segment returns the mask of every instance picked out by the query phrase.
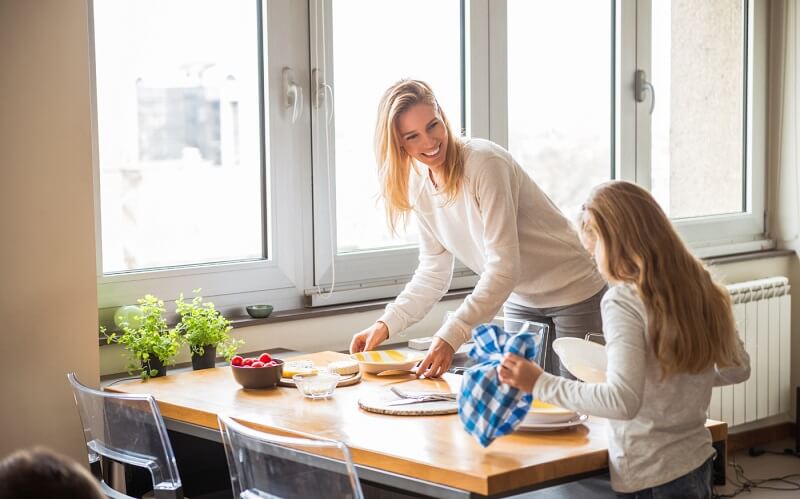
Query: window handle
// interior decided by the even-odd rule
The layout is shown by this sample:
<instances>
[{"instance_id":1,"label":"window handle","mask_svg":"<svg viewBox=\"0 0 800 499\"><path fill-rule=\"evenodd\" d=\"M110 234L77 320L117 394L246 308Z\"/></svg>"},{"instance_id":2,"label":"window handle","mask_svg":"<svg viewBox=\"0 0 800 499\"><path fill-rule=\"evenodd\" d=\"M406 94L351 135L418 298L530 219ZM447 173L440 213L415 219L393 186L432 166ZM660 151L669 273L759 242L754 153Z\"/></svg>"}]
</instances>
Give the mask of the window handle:
<instances>
[{"instance_id":1,"label":"window handle","mask_svg":"<svg viewBox=\"0 0 800 499\"><path fill-rule=\"evenodd\" d=\"M295 83L293 70L284 66L282 76L283 80L284 100L285 108L292 108L291 117L292 123L296 123L303 109L303 94L302 87Z\"/></svg>"},{"instance_id":2,"label":"window handle","mask_svg":"<svg viewBox=\"0 0 800 499\"><path fill-rule=\"evenodd\" d=\"M651 96L649 113L652 114L655 106L655 91L653 85L647 80L647 76L645 70L637 70L635 74L635 98L637 102L641 103L645 101L647 92L649 91Z\"/></svg>"}]
</instances>

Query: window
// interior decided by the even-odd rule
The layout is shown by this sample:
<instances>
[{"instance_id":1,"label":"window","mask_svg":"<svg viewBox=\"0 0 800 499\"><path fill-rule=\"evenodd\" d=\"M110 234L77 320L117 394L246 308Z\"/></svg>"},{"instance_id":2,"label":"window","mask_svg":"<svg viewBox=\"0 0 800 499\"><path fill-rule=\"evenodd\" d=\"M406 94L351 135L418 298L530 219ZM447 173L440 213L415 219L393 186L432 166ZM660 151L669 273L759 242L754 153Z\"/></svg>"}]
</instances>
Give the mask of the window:
<instances>
[{"instance_id":1,"label":"window","mask_svg":"<svg viewBox=\"0 0 800 499\"><path fill-rule=\"evenodd\" d=\"M611 3L594 0L576 0L553 2L508 0L508 145L510 152L567 216L575 214L593 186L612 177L613 77L613 21Z\"/></svg>"},{"instance_id":2,"label":"window","mask_svg":"<svg viewBox=\"0 0 800 499\"><path fill-rule=\"evenodd\" d=\"M730 0L689 5L682 2L654 2L652 6L652 78L658 100L652 116L652 191L671 218L679 219L744 212L747 206L744 199L745 145L744 125L746 96L745 65L747 51L746 21L741 0Z\"/></svg>"},{"instance_id":3,"label":"window","mask_svg":"<svg viewBox=\"0 0 800 499\"><path fill-rule=\"evenodd\" d=\"M392 238L388 231L379 194L373 142L378 103L385 89L402 78L422 79L431 84L452 125L461 129L462 91L460 0L430 2L426 0L408 0L401 2L365 2L358 0L336 0L331 4L332 81L336 111L333 115L333 148L329 151L324 149L324 139L317 156L320 164L325 164L331 151L335 152L330 164L335 173L335 203L337 252L341 254L415 244L416 238L413 226L398 239ZM392 19L392 23L352 23L359 17L366 19ZM408 26L412 26L422 36L409 36Z\"/></svg>"},{"instance_id":4,"label":"window","mask_svg":"<svg viewBox=\"0 0 800 499\"><path fill-rule=\"evenodd\" d=\"M149 292L169 301L198 287L222 309L268 300L279 309L388 297L400 291L417 264L414 223L396 238L388 234L379 198L372 139L379 98L387 87L405 76L430 82L453 126L504 145L569 218L595 184L611 178L629 179L651 189L686 239L702 256L763 246L766 16L763 2L724 0L688 6L678 0L436 0L313 0L306 2L196 0L94 0L92 10L96 96L100 252L99 285L101 308L108 312ZM471 271L457 264L452 288L467 287L476 281Z\"/></svg>"},{"instance_id":5,"label":"window","mask_svg":"<svg viewBox=\"0 0 800 499\"><path fill-rule=\"evenodd\" d=\"M249 2L195 1L152 2L135 0L94 1L96 78L102 238L102 269L105 274L178 266L264 258L262 208L262 156L260 148L259 77L256 4Z\"/></svg>"}]
</instances>

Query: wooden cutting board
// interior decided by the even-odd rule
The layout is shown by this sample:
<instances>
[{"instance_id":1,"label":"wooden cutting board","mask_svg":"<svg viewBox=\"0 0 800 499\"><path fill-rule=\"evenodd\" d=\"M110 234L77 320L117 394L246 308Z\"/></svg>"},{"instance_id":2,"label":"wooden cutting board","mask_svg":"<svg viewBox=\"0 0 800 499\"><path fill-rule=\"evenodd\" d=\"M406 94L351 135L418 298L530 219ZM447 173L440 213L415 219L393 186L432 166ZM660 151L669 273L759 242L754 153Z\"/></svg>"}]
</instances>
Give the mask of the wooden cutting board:
<instances>
[{"instance_id":1,"label":"wooden cutting board","mask_svg":"<svg viewBox=\"0 0 800 499\"><path fill-rule=\"evenodd\" d=\"M311 360L316 368L324 368L331 362L341 360L352 359L349 355L331 351L324 351L305 355L282 358L280 359L286 362L290 361ZM354 385L360 382L362 378L360 370L358 373L342 376L337 384L337 387ZM289 378L282 378L278 383L281 386L295 387L294 381Z\"/></svg>"},{"instance_id":2,"label":"wooden cutting board","mask_svg":"<svg viewBox=\"0 0 800 499\"><path fill-rule=\"evenodd\" d=\"M359 407L366 411L382 414L404 416L424 416L453 414L458 412L458 405L457 401L441 401L418 403L402 405L387 405L391 402L399 400L397 396L388 391L383 391L370 393L363 396L358 400Z\"/></svg>"}]
</instances>

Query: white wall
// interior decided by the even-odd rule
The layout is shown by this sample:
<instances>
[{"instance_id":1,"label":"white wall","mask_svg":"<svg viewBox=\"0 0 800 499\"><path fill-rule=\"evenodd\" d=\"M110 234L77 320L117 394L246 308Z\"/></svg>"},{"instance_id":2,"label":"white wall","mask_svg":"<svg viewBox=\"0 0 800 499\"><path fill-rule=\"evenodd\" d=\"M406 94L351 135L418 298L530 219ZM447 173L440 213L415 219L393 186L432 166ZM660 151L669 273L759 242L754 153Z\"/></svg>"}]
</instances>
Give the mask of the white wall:
<instances>
[{"instance_id":1,"label":"white wall","mask_svg":"<svg viewBox=\"0 0 800 499\"><path fill-rule=\"evenodd\" d=\"M87 8L85 0L0 0L0 209L0 371L0 457L17 448L43 443L86 464L86 453L77 412L65 374L75 370L82 380L97 385L98 379L97 318L94 217L89 100L90 84L88 67Z\"/></svg>"}]
</instances>

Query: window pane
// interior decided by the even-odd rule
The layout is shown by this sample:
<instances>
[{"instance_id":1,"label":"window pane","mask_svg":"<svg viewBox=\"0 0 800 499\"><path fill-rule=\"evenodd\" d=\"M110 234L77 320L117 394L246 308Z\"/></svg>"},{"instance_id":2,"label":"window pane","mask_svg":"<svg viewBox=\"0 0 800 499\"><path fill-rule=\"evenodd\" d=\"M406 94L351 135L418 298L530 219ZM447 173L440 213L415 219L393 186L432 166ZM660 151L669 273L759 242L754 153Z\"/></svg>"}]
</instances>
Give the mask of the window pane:
<instances>
[{"instance_id":1,"label":"window pane","mask_svg":"<svg viewBox=\"0 0 800 499\"><path fill-rule=\"evenodd\" d=\"M263 257L257 20L256 3L219 0L94 0L94 10L103 262L103 273Z\"/></svg>"},{"instance_id":2,"label":"window pane","mask_svg":"<svg viewBox=\"0 0 800 499\"><path fill-rule=\"evenodd\" d=\"M373 139L379 99L388 87L402 78L420 79L431 85L452 126L458 130L461 126L461 64L460 35L460 0L398 0L333 0L333 57L334 61L336 200L338 253L406 245L417 241L413 226L398 238L392 238L386 226L383 204L378 199L379 193ZM364 22L370 19L381 19L385 22Z\"/></svg>"},{"instance_id":3,"label":"window pane","mask_svg":"<svg viewBox=\"0 0 800 499\"><path fill-rule=\"evenodd\" d=\"M652 2L653 53L652 80L655 88L656 104L652 119L652 191L671 218L681 218L740 212L746 209L743 202L744 162L743 134L744 86L744 12L741 0L721 0L694 2L673 0Z\"/></svg>"},{"instance_id":4,"label":"window pane","mask_svg":"<svg viewBox=\"0 0 800 499\"><path fill-rule=\"evenodd\" d=\"M508 127L510 152L568 217L573 217L593 186L611 177L612 76L612 18L611 3L594 0L533 1L528 0L508 0Z\"/></svg>"}]
</instances>

